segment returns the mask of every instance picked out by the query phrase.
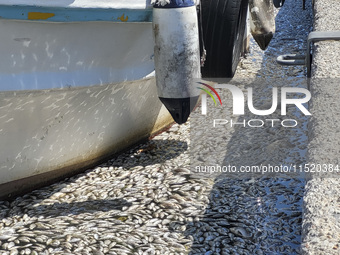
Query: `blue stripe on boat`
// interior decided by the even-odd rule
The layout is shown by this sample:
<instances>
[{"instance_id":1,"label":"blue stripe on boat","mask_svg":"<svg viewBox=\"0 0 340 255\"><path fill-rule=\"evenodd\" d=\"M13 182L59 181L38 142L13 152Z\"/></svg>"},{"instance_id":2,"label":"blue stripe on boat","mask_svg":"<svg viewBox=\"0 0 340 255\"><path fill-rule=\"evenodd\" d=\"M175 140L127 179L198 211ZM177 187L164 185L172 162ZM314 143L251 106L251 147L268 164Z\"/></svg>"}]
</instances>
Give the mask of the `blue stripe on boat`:
<instances>
[{"instance_id":1,"label":"blue stripe on boat","mask_svg":"<svg viewBox=\"0 0 340 255\"><path fill-rule=\"evenodd\" d=\"M28 6L8 6L0 5L0 19L30 20L40 20L54 22L75 22L98 21L125 22L152 22L152 9L126 9L92 8L62 8L58 7L54 8L50 7Z\"/></svg>"}]
</instances>

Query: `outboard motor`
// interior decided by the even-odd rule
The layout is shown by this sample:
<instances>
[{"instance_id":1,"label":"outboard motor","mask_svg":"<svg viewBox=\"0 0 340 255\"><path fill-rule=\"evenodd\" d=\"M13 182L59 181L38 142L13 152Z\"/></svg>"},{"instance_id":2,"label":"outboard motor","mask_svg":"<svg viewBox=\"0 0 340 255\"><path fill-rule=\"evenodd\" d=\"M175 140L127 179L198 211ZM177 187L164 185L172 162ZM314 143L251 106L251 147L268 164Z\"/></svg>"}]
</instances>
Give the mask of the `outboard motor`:
<instances>
[{"instance_id":1,"label":"outboard motor","mask_svg":"<svg viewBox=\"0 0 340 255\"><path fill-rule=\"evenodd\" d=\"M197 82L201 75L200 70L200 55L198 25L197 12L194 0L159 0L154 4L153 13L153 28L155 43L154 56L155 54L155 64L156 82L159 98L171 114L174 120L179 124L185 123L198 100L200 91L197 87Z\"/></svg>"}]
</instances>

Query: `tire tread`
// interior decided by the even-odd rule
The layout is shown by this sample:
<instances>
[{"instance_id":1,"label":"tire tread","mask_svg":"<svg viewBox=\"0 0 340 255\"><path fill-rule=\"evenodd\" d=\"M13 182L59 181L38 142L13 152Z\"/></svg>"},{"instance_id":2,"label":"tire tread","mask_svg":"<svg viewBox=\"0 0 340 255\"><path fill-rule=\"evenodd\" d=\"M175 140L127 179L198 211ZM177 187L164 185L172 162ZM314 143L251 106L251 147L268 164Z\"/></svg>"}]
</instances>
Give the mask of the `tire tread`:
<instances>
[{"instance_id":1,"label":"tire tread","mask_svg":"<svg viewBox=\"0 0 340 255\"><path fill-rule=\"evenodd\" d=\"M248 0L201 0L202 8L202 18L203 38L207 53L206 62L202 70L202 74L203 78L207 77L212 78L232 78L236 70L239 61L241 48L243 43L243 37L245 29L248 4ZM235 51L234 53L234 44L238 34L239 34ZM240 24L239 21L239 15L241 19ZM241 27L237 29L239 23Z\"/></svg>"}]
</instances>

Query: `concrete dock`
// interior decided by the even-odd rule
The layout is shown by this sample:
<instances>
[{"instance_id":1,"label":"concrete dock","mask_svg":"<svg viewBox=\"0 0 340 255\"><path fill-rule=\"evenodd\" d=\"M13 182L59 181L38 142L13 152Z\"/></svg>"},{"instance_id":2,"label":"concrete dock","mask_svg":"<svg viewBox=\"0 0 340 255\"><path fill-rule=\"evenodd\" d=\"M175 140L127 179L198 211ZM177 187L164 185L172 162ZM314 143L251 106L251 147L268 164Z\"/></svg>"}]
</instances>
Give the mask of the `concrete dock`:
<instances>
[{"instance_id":1,"label":"concrete dock","mask_svg":"<svg viewBox=\"0 0 340 255\"><path fill-rule=\"evenodd\" d=\"M307 182L304 197L304 209L302 239L303 242L302 247L303 254L340 254L340 174L336 170L340 162L340 135L340 102L338 98L340 94L340 89L339 84L340 78L340 41L326 41L315 43L313 56L312 71L312 76L310 84L310 89L312 96L310 104L310 110L312 114L309 124L308 132L309 142L308 144L307 163L317 166L327 166L327 168L334 167L334 173L316 173L312 174L312 178ZM329 31L340 30L339 16L340 12L339 0L316 0L314 7L314 31Z\"/></svg>"}]
</instances>

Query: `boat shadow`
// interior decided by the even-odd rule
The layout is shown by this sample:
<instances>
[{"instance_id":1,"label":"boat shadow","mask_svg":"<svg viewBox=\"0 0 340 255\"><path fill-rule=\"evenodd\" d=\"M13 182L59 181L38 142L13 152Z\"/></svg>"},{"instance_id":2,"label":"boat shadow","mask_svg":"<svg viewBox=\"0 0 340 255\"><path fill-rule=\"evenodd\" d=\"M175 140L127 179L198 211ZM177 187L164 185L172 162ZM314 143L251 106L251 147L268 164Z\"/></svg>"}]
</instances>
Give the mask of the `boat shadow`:
<instances>
[{"instance_id":1,"label":"boat shadow","mask_svg":"<svg viewBox=\"0 0 340 255\"><path fill-rule=\"evenodd\" d=\"M65 193L63 189L72 183L96 170L96 168L91 168L84 172L72 177L67 178L57 183L30 192L22 196L17 197L10 200L6 200L0 201L0 220L12 215L23 216L24 214L35 215L47 215L50 217L55 217L63 215L76 215L84 213L106 212L111 211L113 213L122 211L123 207L130 207L132 204L121 198L117 199L87 200L88 201L64 203L58 202L60 196L66 196L67 192ZM166 140L158 140L154 139L142 144L140 144L122 153L118 154L98 167L104 168L107 167L122 167L126 169L130 169L136 166L145 166L164 163L167 160L177 157L187 150L188 146L186 142L172 139ZM27 204L27 201L32 201L31 205L22 207L21 204Z\"/></svg>"}]
</instances>

